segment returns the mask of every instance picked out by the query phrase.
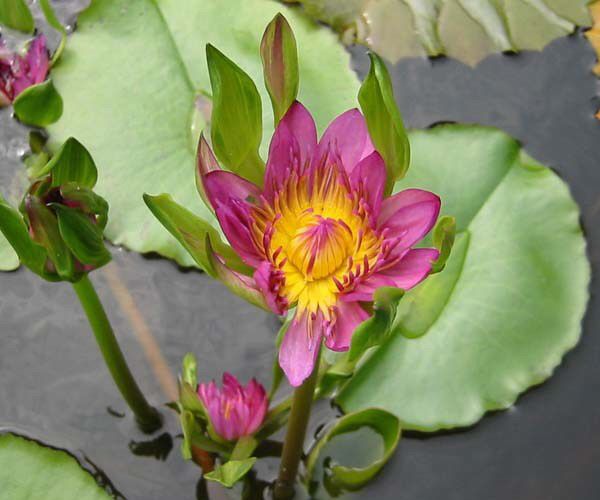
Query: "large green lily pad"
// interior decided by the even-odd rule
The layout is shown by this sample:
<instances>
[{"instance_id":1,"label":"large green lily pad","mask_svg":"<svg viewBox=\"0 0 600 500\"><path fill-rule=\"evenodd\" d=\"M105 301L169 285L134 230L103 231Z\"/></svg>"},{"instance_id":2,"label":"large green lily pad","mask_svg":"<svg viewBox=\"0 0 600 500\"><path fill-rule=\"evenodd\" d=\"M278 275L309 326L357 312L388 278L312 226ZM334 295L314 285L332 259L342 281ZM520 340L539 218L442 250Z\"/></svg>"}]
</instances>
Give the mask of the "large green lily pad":
<instances>
[{"instance_id":1,"label":"large green lily pad","mask_svg":"<svg viewBox=\"0 0 600 500\"><path fill-rule=\"evenodd\" d=\"M445 54L470 64L475 64L489 54L497 52L525 50L540 50L552 40L572 33L577 26L590 26L591 20L587 6L590 0L347 0L283 0L302 3L309 15L329 24L340 33L347 42L356 40L369 46L382 55L394 62L403 57L423 55L435 56Z\"/></svg>"},{"instance_id":2,"label":"large green lily pad","mask_svg":"<svg viewBox=\"0 0 600 500\"><path fill-rule=\"evenodd\" d=\"M106 500L112 497L96 483L92 475L80 467L76 460L66 452L46 447L28 439L12 434L1 434L0 439L0 472L1 498L13 500L32 500L36 499L53 500Z\"/></svg>"},{"instance_id":3,"label":"large green lily pad","mask_svg":"<svg viewBox=\"0 0 600 500\"><path fill-rule=\"evenodd\" d=\"M406 294L400 303L394 333L367 361L340 394L338 401L348 413L366 407L380 407L399 415L404 428L427 431L469 425L481 418L484 412L510 407L520 393L548 378L560 363L563 355L577 343L588 298L590 267L586 257L586 245L579 223L579 211L566 186L551 170L536 163L523 152L516 141L499 131L485 127L450 125L411 133L412 163L408 175L396 188L417 187L433 190L442 197L443 213L456 215L458 235L452 255L445 270Z\"/></svg>"},{"instance_id":4,"label":"large green lily pad","mask_svg":"<svg viewBox=\"0 0 600 500\"><path fill-rule=\"evenodd\" d=\"M301 78L299 98L312 110L321 130L338 114L355 105L359 82L350 68L349 56L333 34L297 11L267 0L205 0L191 2L187 0L96 0L79 17L76 31L70 38L59 64L53 70L53 80L64 101L64 112L60 121L49 127L52 144L57 145L73 135L90 150L99 169L99 180L96 190L110 203L109 224L105 233L111 241L141 252L158 252L185 265L193 265L190 257L150 213L142 200L143 193L171 193L176 201L209 220L215 221L199 198L194 185L195 148L203 113L196 111L195 101L197 94L210 90L204 45L210 42L238 64L254 79L261 92L264 118L263 154L274 129L270 102L262 81L262 68L259 53L259 42L267 24L279 10L286 15L297 37ZM199 108L206 108L210 101L204 97Z\"/></svg>"}]
</instances>

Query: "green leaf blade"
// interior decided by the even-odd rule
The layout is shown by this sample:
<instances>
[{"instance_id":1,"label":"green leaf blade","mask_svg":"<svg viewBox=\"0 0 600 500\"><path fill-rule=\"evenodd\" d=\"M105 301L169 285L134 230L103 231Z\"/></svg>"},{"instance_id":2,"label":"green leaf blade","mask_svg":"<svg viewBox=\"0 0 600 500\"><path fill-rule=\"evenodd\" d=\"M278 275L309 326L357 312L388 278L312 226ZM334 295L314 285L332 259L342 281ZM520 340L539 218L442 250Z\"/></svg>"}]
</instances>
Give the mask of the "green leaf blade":
<instances>
[{"instance_id":1,"label":"green leaf blade","mask_svg":"<svg viewBox=\"0 0 600 500\"><path fill-rule=\"evenodd\" d=\"M234 486L236 482L243 478L252 468L257 459L253 457L241 460L231 460L223 464L216 467L215 470L204 475L206 479L217 482L228 488L230 488Z\"/></svg>"},{"instance_id":2,"label":"green leaf blade","mask_svg":"<svg viewBox=\"0 0 600 500\"><path fill-rule=\"evenodd\" d=\"M19 120L28 125L41 127L45 127L54 123L61 117L63 110L63 101L53 84L52 80L45 80L47 81L29 87L19 94L13 103L13 108L15 113Z\"/></svg>"}]
</instances>

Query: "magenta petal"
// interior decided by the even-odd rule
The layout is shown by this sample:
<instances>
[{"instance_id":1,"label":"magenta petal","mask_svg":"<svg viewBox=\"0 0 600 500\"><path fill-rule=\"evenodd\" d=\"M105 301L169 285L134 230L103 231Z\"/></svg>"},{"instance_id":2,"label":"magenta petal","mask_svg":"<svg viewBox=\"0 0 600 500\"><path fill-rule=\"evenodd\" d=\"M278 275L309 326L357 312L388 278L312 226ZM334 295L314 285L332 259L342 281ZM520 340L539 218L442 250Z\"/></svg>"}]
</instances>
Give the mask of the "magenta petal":
<instances>
[{"instance_id":1,"label":"magenta petal","mask_svg":"<svg viewBox=\"0 0 600 500\"><path fill-rule=\"evenodd\" d=\"M49 60L45 37L43 34L36 37L31 44L25 57L25 61L29 67L29 73L28 75L32 84L42 83L46 78L49 66Z\"/></svg>"},{"instance_id":2,"label":"magenta petal","mask_svg":"<svg viewBox=\"0 0 600 500\"><path fill-rule=\"evenodd\" d=\"M249 403L248 408L249 412L248 421L246 428L246 434L252 434L258 430L265 418L268 408L268 400L266 392L263 386L254 379L252 379L245 388L246 396Z\"/></svg>"},{"instance_id":3,"label":"magenta petal","mask_svg":"<svg viewBox=\"0 0 600 500\"><path fill-rule=\"evenodd\" d=\"M273 312L279 315L283 315L287 310L289 301L279 294L283 286L285 279L283 272L275 267L268 261L263 261L258 267L254 274L254 279L258 287L264 296L267 304Z\"/></svg>"},{"instance_id":4,"label":"magenta petal","mask_svg":"<svg viewBox=\"0 0 600 500\"><path fill-rule=\"evenodd\" d=\"M316 161L328 154L329 149L340 155L345 170L350 173L359 161L372 153L374 149L369 136L367 126L364 118L358 109L352 109L343 113L333 120L324 133L319 143L317 152Z\"/></svg>"},{"instance_id":5,"label":"magenta petal","mask_svg":"<svg viewBox=\"0 0 600 500\"><path fill-rule=\"evenodd\" d=\"M211 203L215 209L222 205L228 205L232 199L236 199L246 203L254 203L260 197L261 191L256 185L241 177L233 173L222 170L215 170L210 172L203 177L203 185L207 195Z\"/></svg>"},{"instance_id":6,"label":"magenta petal","mask_svg":"<svg viewBox=\"0 0 600 500\"><path fill-rule=\"evenodd\" d=\"M310 318L307 313L301 314L297 313L285 334L279 353L279 364L286 375L290 384L295 387L299 386L309 377L313 370L316 358L321 342L323 334L323 323L321 318ZM312 337L308 334L312 330Z\"/></svg>"},{"instance_id":7,"label":"magenta petal","mask_svg":"<svg viewBox=\"0 0 600 500\"><path fill-rule=\"evenodd\" d=\"M355 166L350 175L350 182L353 188L359 192L369 206L374 217L378 216L383 198L387 175L384 160L377 151L373 151L370 155L364 158Z\"/></svg>"},{"instance_id":8,"label":"magenta petal","mask_svg":"<svg viewBox=\"0 0 600 500\"><path fill-rule=\"evenodd\" d=\"M386 229L386 240L398 238L400 247L409 248L423 238L434 226L440 211L441 202L438 196L430 192L416 189L408 189L384 200L382 204L378 220L379 229Z\"/></svg>"},{"instance_id":9,"label":"magenta petal","mask_svg":"<svg viewBox=\"0 0 600 500\"><path fill-rule=\"evenodd\" d=\"M369 317L369 314L362 308L358 302L339 302L336 306L336 318L335 323L325 341L327 347L332 350L337 351L346 351L350 346L352 336L356 328Z\"/></svg>"},{"instance_id":10,"label":"magenta petal","mask_svg":"<svg viewBox=\"0 0 600 500\"><path fill-rule=\"evenodd\" d=\"M393 282L395 287L408 290L415 286L428 276L431 270L432 263L438 258L439 254L438 249L429 248L419 248L415 249L411 249L399 262L379 273L384 277L388 278Z\"/></svg>"},{"instance_id":11,"label":"magenta petal","mask_svg":"<svg viewBox=\"0 0 600 500\"><path fill-rule=\"evenodd\" d=\"M215 214L228 241L245 263L253 267L257 267L263 260L263 256L258 253L253 241L250 228L251 222L249 211L247 206L238 200L230 200L229 205L221 205L215 210Z\"/></svg>"},{"instance_id":12,"label":"magenta petal","mask_svg":"<svg viewBox=\"0 0 600 500\"><path fill-rule=\"evenodd\" d=\"M265 194L269 200L272 195L283 183L293 169L300 171L308 164L313 156L317 143L317 135L316 128L313 118L305 107L296 100L292 105L279 123L271 141L265 175Z\"/></svg>"}]
</instances>

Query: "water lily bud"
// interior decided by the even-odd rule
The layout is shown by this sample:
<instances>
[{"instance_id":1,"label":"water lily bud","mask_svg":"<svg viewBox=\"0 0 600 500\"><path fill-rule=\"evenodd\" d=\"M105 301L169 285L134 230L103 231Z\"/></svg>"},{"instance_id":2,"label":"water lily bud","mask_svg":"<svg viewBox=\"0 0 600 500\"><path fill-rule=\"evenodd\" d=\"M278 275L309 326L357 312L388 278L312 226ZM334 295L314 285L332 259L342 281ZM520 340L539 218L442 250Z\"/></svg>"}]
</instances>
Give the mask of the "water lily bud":
<instances>
[{"instance_id":1,"label":"water lily bud","mask_svg":"<svg viewBox=\"0 0 600 500\"><path fill-rule=\"evenodd\" d=\"M0 39L0 106L5 106L13 102L18 95L31 86L43 82L47 77L49 66L49 57L44 35L39 35L33 40L24 56L11 52L5 48L4 43Z\"/></svg>"},{"instance_id":2,"label":"water lily bud","mask_svg":"<svg viewBox=\"0 0 600 500\"><path fill-rule=\"evenodd\" d=\"M253 378L244 388L232 374L224 373L222 381L222 388L218 388L214 381L207 384L201 383L198 388L198 394L206 410L215 431L220 437L228 441L237 440L243 436L249 436L256 432L262 424L265 418L269 404L266 392L262 385Z\"/></svg>"},{"instance_id":3,"label":"water lily bud","mask_svg":"<svg viewBox=\"0 0 600 500\"><path fill-rule=\"evenodd\" d=\"M108 203L92 190L97 178L96 168L90 155L80 143L70 138L45 166L36 173L40 176L33 181L26 193L20 206L20 213L0 198L0 229L19 256L21 262L43 278L52 281L64 280L76 282L86 273L107 263L111 257L103 242L103 230L107 221Z\"/></svg>"},{"instance_id":4,"label":"water lily bud","mask_svg":"<svg viewBox=\"0 0 600 500\"><path fill-rule=\"evenodd\" d=\"M277 125L297 97L299 84L298 59L296 41L290 26L282 14L278 13L265 30L261 43L260 51L263 64L265 85L269 93L274 111L275 125Z\"/></svg>"}]
</instances>

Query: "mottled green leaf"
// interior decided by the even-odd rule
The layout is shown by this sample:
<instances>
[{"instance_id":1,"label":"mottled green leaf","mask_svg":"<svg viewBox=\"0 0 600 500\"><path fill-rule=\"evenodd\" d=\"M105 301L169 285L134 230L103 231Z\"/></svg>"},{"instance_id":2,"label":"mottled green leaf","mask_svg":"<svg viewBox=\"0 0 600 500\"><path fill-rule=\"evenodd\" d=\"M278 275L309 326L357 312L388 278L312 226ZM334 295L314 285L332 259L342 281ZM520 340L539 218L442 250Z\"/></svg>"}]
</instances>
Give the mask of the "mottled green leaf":
<instances>
[{"instance_id":1,"label":"mottled green leaf","mask_svg":"<svg viewBox=\"0 0 600 500\"><path fill-rule=\"evenodd\" d=\"M531 49L540 50L555 38L571 34L577 26L589 26L591 21L587 6L590 0L353 0L349 1L327 0L295 0L304 5L307 13L313 17L330 25L341 34L344 41L348 43L355 41L365 44L393 62L401 58L422 55L436 56L446 54L469 64L475 64L490 53Z\"/></svg>"}]
</instances>

